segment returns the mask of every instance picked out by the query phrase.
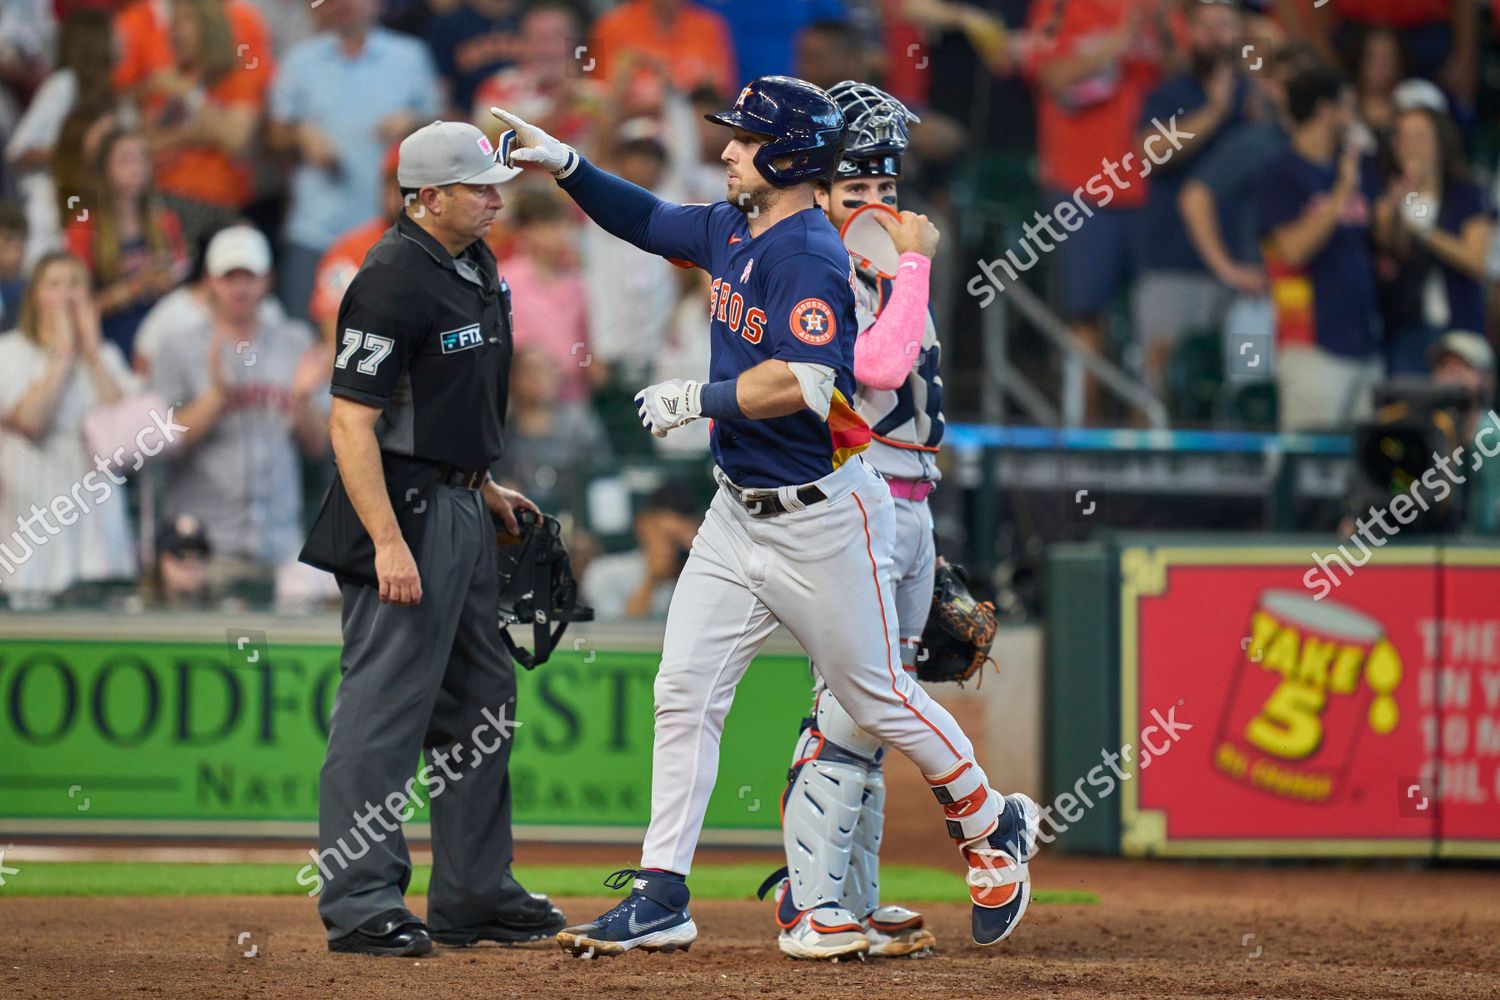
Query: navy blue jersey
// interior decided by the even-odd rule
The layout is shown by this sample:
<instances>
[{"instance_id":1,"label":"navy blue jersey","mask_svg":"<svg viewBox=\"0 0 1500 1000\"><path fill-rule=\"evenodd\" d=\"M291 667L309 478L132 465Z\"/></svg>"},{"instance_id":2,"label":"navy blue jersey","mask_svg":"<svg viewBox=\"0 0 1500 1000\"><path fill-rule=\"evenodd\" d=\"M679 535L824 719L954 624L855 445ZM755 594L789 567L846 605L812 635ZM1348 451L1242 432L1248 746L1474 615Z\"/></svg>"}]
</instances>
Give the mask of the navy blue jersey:
<instances>
[{"instance_id":1,"label":"navy blue jersey","mask_svg":"<svg viewBox=\"0 0 1500 1000\"><path fill-rule=\"evenodd\" d=\"M820 209L807 208L752 238L744 215L730 203L687 206L658 202L651 213L642 248L669 258L702 267L713 277L710 307L711 381L731 380L768 359L824 365L837 371L834 399L826 423L810 410L766 420L730 419L715 421L711 438L715 461L739 486L763 488L807 483L822 478L869 445L869 429L849 404L854 392L852 366L857 327L851 260L835 229Z\"/></svg>"}]
</instances>

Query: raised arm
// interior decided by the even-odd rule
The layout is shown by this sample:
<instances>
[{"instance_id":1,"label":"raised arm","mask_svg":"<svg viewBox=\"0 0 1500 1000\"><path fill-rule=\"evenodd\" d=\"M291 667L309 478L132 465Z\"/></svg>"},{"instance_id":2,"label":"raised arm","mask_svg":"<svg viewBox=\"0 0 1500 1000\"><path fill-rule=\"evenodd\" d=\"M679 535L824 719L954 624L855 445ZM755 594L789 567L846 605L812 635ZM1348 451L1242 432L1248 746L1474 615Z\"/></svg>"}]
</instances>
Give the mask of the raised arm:
<instances>
[{"instance_id":1,"label":"raised arm","mask_svg":"<svg viewBox=\"0 0 1500 1000\"><path fill-rule=\"evenodd\" d=\"M874 389L893 390L903 384L917 361L926 331L931 259L939 239L938 231L924 215L902 211L899 220L878 211L874 216L891 235L900 256L891 296L873 325L859 335L854 347L853 372L857 382Z\"/></svg>"},{"instance_id":2,"label":"raised arm","mask_svg":"<svg viewBox=\"0 0 1500 1000\"><path fill-rule=\"evenodd\" d=\"M510 128L501 138L499 157L506 165L532 164L553 174L559 184L591 218L605 230L645 251L675 260L704 266L708 255L712 208L702 205L679 205L661 200L648 191L587 163L575 150L501 108L491 108L492 113Z\"/></svg>"},{"instance_id":3,"label":"raised arm","mask_svg":"<svg viewBox=\"0 0 1500 1000\"><path fill-rule=\"evenodd\" d=\"M607 232L648 252L657 252L650 239L652 218L657 209L668 204L643 188L613 175L578 157L575 167L569 174L559 177L559 185L591 219Z\"/></svg>"},{"instance_id":4,"label":"raised arm","mask_svg":"<svg viewBox=\"0 0 1500 1000\"><path fill-rule=\"evenodd\" d=\"M1326 197L1313 201L1294 219L1269 226L1268 236L1276 256L1291 268L1303 268L1321 253L1336 232L1349 201L1359 193L1359 153L1351 148L1341 155L1337 182ZM1266 216L1264 191L1262 201L1262 217Z\"/></svg>"}]
</instances>

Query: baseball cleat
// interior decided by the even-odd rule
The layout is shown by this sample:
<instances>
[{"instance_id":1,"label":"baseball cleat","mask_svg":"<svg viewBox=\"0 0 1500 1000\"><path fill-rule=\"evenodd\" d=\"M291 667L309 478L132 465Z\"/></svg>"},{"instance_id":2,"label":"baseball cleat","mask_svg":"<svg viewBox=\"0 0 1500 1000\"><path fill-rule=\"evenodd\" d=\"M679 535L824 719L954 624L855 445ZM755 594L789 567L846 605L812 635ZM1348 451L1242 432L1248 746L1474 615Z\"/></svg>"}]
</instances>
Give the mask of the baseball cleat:
<instances>
[{"instance_id":1,"label":"baseball cleat","mask_svg":"<svg viewBox=\"0 0 1500 1000\"><path fill-rule=\"evenodd\" d=\"M777 941L782 953L792 958L831 961L836 962L845 958L864 958L870 947L862 925L847 909L830 904L803 911L798 910L790 892L790 880L782 879L777 888L776 921L781 930Z\"/></svg>"},{"instance_id":2,"label":"baseball cleat","mask_svg":"<svg viewBox=\"0 0 1500 1000\"><path fill-rule=\"evenodd\" d=\"M822 906L800 914L792 927L783 929L777 938L781 952L791 958L836 961L846 958L862 958L871 948L859 921L847 910L836 906Z\"/></svg>"},{"instance_id":3,"label":"baseball cleat","mask_svg":"<svg viewBox=\"0 0 1500 1000\"><path fill-rule=\"evenodd\" d=\"M590 923L567 928L556 934L560 946L577 958L615 957L637 948L646 952L687 951L696 939L696 927L688 911L689 892L682 875L625 868L611 874L603 884L617 890L633 879L632 890L626 899Z\"/></svg>"},{"instance_id":4,"label":"baseball cleat","mask_svg":"<svg viewBox=\"0 0 1500 1000\"><path fill-rule=\"evenodd\" d=\"M1004 804L995 830L985 838L962 846L961 850L969 866L968 880L973 907L971 922L973 940L980 945L996 944L1009 936L1026 911L1030 896L1029 861L1036 853L1041 812L1033 800L1020 792L1004 796Z\"/></svg>"},{"instance_id":5,"label":"baseball cleat","mask_svg":"<svg viewBox=\"0 0 1500 1000\"><path fill-rule=\"evenodd\" d=\"M862 921L865 937L869 944L869 955L873 957L906 957L917 958L931 955L936 942L933 933L924 928L924 920L921 914L901 906L886 905L878 908Z\"/></svg>"}]
</instances>

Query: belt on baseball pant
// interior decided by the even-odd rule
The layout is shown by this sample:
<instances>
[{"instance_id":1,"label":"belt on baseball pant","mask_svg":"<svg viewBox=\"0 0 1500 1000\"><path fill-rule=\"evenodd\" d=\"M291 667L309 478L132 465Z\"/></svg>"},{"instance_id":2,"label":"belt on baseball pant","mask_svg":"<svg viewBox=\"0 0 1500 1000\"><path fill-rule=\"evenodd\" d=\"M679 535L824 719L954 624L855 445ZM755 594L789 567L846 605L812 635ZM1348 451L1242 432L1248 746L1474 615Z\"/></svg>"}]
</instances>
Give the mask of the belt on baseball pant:
<instances>
[{"instance_id":1,"label":"belt on baseball pant","mask_svg":"<svg viewBox=\"0 0 1500 1000\"><path fill-rule=\"evenodd\" d=\"M720 470L715 468L715 478L746 510L754 518L765 518L787 513L793 509L785 503L778 488L743 488L736 485ZM814 483L795 487L796 500L804 507L825 501L828 495Z\"/></svg>"},{"instance_id":2,"label":"belt on baseball pant","mask_svg":"<svg viewBox=\"0 0 1500 1000\"><path fill-rule=\"evenodd\" d=\"M439 481L449 486L473 491L479 489L484 483L488 475L487 471L470 472L443 463L440 467L440 477Z\"/></svg>"},{"instance_id":3,"label":"belt on baseball pant","mask_svg":"<svg viewBox=\"0 0 1500 1000\"><path fill-rule=\"evenodd\" d=\"M898 499L904 499L915 502L921 502L926 500L936 488L936 483L929 481L920 481L885 477L892 496Z\"/></svg>"}]
</instances>

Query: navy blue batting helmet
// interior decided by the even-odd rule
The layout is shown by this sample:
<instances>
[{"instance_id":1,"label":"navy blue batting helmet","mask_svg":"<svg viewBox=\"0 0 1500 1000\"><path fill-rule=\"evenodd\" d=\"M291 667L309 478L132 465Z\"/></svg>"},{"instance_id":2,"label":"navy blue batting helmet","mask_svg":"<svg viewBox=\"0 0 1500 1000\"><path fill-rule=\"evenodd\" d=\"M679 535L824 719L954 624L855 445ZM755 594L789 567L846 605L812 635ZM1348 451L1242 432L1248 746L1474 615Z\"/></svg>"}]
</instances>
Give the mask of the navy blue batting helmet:
<instances>
[{"instance_id":1,"label":"navy blue batting helmet","mask_svg":"<svg viewBox=\"0 0 1500 1000\"><path fill-rule=\"evenodd\" d=\"M832 175L841 157L845 121L837 104L821 89L803 80L785 76L765 76L753 80L743 88L731 110L704 116L709 121L769 137L756 154L754 162L761 175L774 186L784 187L811 180L827 179ZM791 163L781 167L774 166L773 161L791 157Z\"/></svg>"}]
</instances>

